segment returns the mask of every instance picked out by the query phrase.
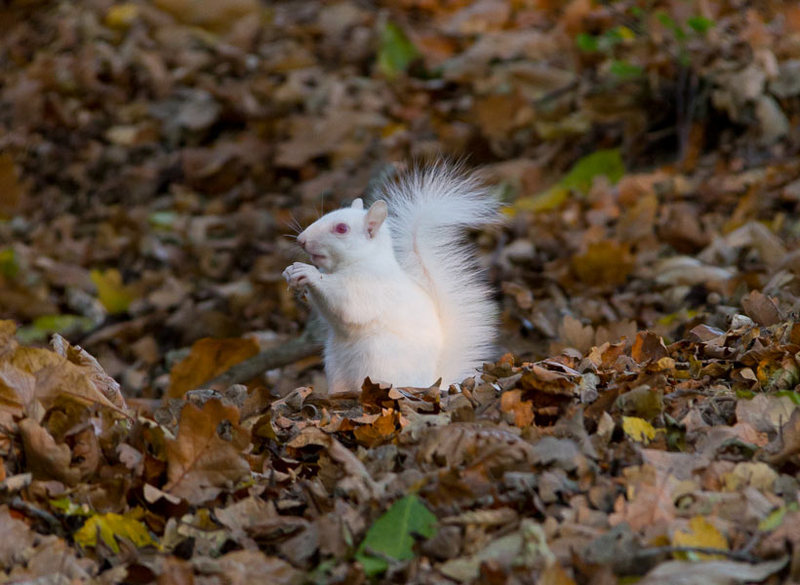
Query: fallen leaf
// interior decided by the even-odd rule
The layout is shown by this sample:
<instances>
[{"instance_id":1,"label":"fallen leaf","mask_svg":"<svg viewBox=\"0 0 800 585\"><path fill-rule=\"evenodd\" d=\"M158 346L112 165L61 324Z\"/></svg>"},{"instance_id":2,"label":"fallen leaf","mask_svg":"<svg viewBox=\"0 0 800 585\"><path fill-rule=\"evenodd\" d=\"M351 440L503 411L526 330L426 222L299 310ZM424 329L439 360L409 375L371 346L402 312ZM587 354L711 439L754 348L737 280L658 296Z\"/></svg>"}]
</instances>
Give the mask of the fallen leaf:
<instances>
[{"instance_id":1,"label":"fallen leaf","mask_svg":"<svg viewBox=\"0 0 800 585\"><path fill-rule=\"evenodd\" d=\"M643 364L646 362L656 362L662 358L668 357L668 351L662 338L654 333L649 331L642 331L638 333L631 349L631 357L638 363Z\"/></svg>"},{"instance_id":2,"label":"fallen leaf","mask_svg":"<svg viewBox=\"0 0 800 585\"><path fill-rule=\"evenodd\" d=\"M413 547L415 534L428 539L433 535L437 519L416 495L409 495L397 501L380 517L375 521L368 531L355 556L364 568L364 572L370 576L380 574L388 568L388 564L381 556L389 557L398 561L408 560L414 557Z\"/></svg>"},{"instance_id":3,"label":"fallen leaf","mask_svg":"<svg viewBox=\"0 0 800 585\"><path fill-rule=\"evenodd\" d=\"M133 298L127 287L123 284L121 274L117 269L110 269L103 271L94 269L90 273L90 277L97 289L100 302L110 314L116 314L126 312Z\"/></svg>"},{"instance_id":4,"label":"fallen leaf","mask_svg":"<svg viewBox=\"0 0 800 585\"><path fill-rule=\"evenodd\" d=\"M222 491L249 477L250 467L240 452L249 442L248 434L238 426L239 412L234 406L224 406L220 400L214 398L206 402L201 409L190 403L185 404L181 412L176 439L167 441L166 447L167 459L167 483L163 490L184 499L195 506L214 498ZM223 438L219 433L230 427L230 438Z\"/></svg>"},{"instance_id":5,"label":"fallen leaf","mask_svg":"<svg viewBox=\"0 0 800 585\"><path fill-rule=\"evenodd\" d=\"M381 33L377 62L379 70L389 79L395 78L407 69L411 62L419 56L419 52L401 28L391 21L387 21Z\"/></svg>"},{"instance_id":6,"label":"fallen leaf","mask_svg":"<svg viewBox=\"0 0 800 585\"><path fill-rule=\"evenodd\" d=\"M192 0L156 0L155 5L159 8L171 14L180 21L190 25L202 27L220 33L226 32L239 20L249 15L260 13L261 7L256 0L221 0L212 4L198 3Z\"/></svg>"},{"instance_id":7,"label":"fallen leaf","mask_svg":"<svg viewBox=\"0 0 800 585\"><path fill-rule=\"evenodd\" d=\"M64 357L48 349L19 347L9 361L12 365L35 376L36 380L35 396L47 409L59 399L66 397L84 404L102 406L126 416L128 415L123 408L116 405L93 383L91 371L69 361Z\"/></svg>"},{"instance_id":8,"label":"fallen leaf","mask_svg":"<svg viewBox=\"0 0 800 585\"><path fill-rule=\"evenodd\" d=\"M9 153L0 154L0 193L2 193L2 197L0 197L0 219L9 218L19 211L25 196L25 190L19 178L19 174L13 158Z\"/></svg>"},{"instance_id":9,"label":"fallen leaf","mask_svg":"<svg viewBox=\"0 0 800 585\"><path fill-rule=\"evenodd\" d=\"M44 480L55 479L63 482L68 485L75 485L81 478L81 470L71 466L72 454L68 445L56 443L54 439L47 430L29 417L19 422L19 427L28 463L28 468L33 474L35 478Z\"/></svg>"},{"instance_id":10,"label":"fallen leaf","mask_svg":"<svg viewBox=\"0 0 800 585\"><path fill-rule=\"evenodd\" d=\"M623 417L623 431L634 441L642 443L646 443L654 439L656 434L656 430L650 423L643 419L636 417Z\"/></svg>"},{"instance_id":11,"label":"fallen leaf","mask_svg":"<svg viewBox=\"0 0 800 585\"><path fill-rule=\"evenodd\" d=\"M590 244L586 253L572 257L572 267L577 277L582 281L588 284L619 285L625 282L628 276L632 272L634 265L634 259L631 253L629 244L610 241L603 241Z\"/></svg>"},{"instance_id":12,"label":"fallen leaf","mask_svg":"<svg viewBox=\"0 0 800 585\"><path fill-rule=\"evenodd\" d=\"M730 585L741 583L761 582L782 569L787 564L787 557L774 560L753 564L731 561L705 561L699 562L669 561L659 565L638 581L638 585L673 585L677 583L684 585Z\"/></svg>"},{"instance_id":13,"label":"fallen leaf","mask_svg":"<svg viewBox=\"0 0 800 585\"><path fill-rule=\"evenodd\" d=\"M0 532L4 536L0 541L0 565L7 569L28 560L37 535L25 522L13 516L7 505L3 504L0 508Z\"/></svg>"},{"instance_id":14,"label":"fallen leaf","mask_svg":"<svg viewBox=\"0 0 800 585\"><path fill-rule=\"evenodd\" d=\"M741 302L746 314L750 317L757 323L764 326L769 326L781 322L782 318L779 310L774 300L773 300L756 290L752 290L749 294L742 298Z\"/></svg>"},{"instance_id":15,"label":"fallen leaf","mask_svg":"<svg viewBox=\"0 0 800 585\"><path fill-rule=\"evenodd\" d=\"M689 525L687 530L679 530L674 533L672 539L673 546L688 547L698 547L724 550L728 550L728 545L727 540L712 523L702 516L694 516L689 521ZM725 556L691 552L679 553L681 556L690 560L707 560L712 559L723 558Z\"/></svg>"},{"instance_id":16,"label":"fallen leaf","mask_svg":"<svg viewBox=\"0 0 800 585\"><path fill-rule=\"evenodd\" d=\"M116 538L122 538L128 541L137 548L141 548L149 546L158 547L158 544L144 524L140 521L141 511L134 510L126 515L111 513L92 515L74 535L75 542L84 548L93 548L97 546L98 538L115 553L120 553L120 548Z\"/></svg>"},{"instance_id":17,"label":"fallen leaf","mask_svg":"<svg viewBox=\"0 0 800 585\"><path fill-rule=\"evenodd\" d=\"M257 354L259 350L258 344L252 339L241 339L237 338L223 339L203 338L193 344L190 354L184 359L173 367L170 376L170 384L167 395L172 398L181 398L187 391L195 389L236 364Z\"/></svg>"},{"instance_id":18,"label":"fallen leaf","mask_svg":"<svg viewBox=\"0 0 800 585\"><path fill-rule=\"evenodd\" d=\"M139 15L140 9L138 5L131 3L123 3L117 5L111 6L106 14L105 21L106 25L112 28L123 29L129 27L136 19Z\"/></svg>"}]
</instances>

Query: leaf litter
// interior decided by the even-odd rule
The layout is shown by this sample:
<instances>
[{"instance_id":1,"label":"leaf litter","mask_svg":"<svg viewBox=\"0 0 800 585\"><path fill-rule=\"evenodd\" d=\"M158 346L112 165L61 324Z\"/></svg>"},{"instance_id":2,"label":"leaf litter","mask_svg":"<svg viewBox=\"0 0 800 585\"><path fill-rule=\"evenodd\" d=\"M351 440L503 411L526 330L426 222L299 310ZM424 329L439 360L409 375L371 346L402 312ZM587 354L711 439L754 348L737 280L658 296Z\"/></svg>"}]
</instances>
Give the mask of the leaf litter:
<instances>
[{"instance_id":1,"label":"leaf litter","mask_svg":"<svg viewBox=\"0 0 800 585\"><path fill-rule=\"evenodd\" d=\"M798 283L800 172L797 130L800 11L790 3L680 2L432 2L412 0L372 7L353 2L261 4L251 1L159 2L11 3L3 15L0 106L0 390L0 576L3 581L115 582L426 583L706 583L793 582L800 579L797 470L800 451ZM475 236L490 277L502 295L504 356L458 389L400 388L368 379L359 394L327 395L318 354L294 344L308 309L287 293L279 272L294 256L289 229L356 197L394 161L440 154L469 154L507 204L505 228ZM227 371L290 346L295 349L266 370L217 386Z\"/></svg>"}]
</instances>

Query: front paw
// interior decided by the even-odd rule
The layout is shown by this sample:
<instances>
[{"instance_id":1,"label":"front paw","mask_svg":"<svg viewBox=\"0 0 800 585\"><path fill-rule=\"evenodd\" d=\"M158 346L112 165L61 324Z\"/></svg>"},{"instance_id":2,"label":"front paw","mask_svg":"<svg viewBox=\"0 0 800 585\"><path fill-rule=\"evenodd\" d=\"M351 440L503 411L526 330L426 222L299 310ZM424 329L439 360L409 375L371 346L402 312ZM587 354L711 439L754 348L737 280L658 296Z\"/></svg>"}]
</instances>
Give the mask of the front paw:
<instances>
[{"instance_id":1,"label":"front paw","mask_svg":"<svg viewBox=\"0 0 800 585\"><path fill-rule=\"evenodd\" d=\"M301 289L311 284L316 281L321 280L322 275L317 268L311 265L299 262L295 262L286 268L282 274L291 289L297 290Z\"/></svg>"}]
</instances>

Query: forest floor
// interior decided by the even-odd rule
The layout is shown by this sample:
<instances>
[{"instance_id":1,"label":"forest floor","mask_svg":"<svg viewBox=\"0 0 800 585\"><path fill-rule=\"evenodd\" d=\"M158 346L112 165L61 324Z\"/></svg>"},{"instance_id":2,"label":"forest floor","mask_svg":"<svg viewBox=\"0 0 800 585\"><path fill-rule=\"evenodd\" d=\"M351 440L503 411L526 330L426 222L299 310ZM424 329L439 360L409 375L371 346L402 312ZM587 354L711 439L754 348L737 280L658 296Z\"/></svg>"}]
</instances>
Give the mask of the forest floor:
<instances>
[{"instance_id":1,"label":"forest floor","mask_svg":"<svg viewBox=\"0 0 800 585\"><path fill-rule=\"evenodd\" d=\"M7 1L0 16L0 350L0 583L313 583L668 584L791 583L800 581L800 320L800 8L793 2L748 1L433 0L304 2L154 0L61 2ZM362 195L391 167L442 156L466 157L503 200L506 225L473 234L502 311L502 358L457 388L396 388L375 382L352 394L328 395L316 345L301 338L309 312L280 278L285 265L303 257L290 236L325 212ZM282 355L267 368L229 385L211 381L242 361Z\"/></svg>"}]
</instances>

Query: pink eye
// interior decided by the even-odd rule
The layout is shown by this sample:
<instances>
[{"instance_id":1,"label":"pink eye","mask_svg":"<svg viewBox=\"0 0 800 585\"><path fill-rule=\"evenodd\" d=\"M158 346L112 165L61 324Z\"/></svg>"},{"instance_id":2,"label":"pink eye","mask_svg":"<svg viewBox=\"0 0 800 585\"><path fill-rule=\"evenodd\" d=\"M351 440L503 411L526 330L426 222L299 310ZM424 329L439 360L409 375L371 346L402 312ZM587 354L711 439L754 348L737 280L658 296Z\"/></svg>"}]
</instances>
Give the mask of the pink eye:
<instances>
[{"instance_id":1,"label":"pink eye","mask_svg":"<svg viewBox=\"0 0 800 585\"><path fill-rule=\"evenodd\" d=\"M339 223L334 226L334 232L338 234L346 234L349 230L349 226L345 223Z\"/></svg>"}]
</instances>

